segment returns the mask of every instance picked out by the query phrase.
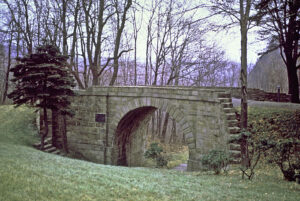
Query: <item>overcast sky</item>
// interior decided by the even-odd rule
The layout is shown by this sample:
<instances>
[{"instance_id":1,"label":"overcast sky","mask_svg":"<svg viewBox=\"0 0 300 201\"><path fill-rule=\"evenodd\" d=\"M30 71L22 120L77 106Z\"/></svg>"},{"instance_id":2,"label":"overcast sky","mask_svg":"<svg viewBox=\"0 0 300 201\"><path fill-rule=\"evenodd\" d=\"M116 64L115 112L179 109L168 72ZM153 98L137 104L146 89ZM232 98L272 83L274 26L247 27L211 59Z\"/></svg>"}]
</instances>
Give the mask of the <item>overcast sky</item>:
<instances>
[{"instance_id":1,"label":"overcast sky","mask_svg":"<svg viewBox=\"0 0 300 201\"><path fill-rule=\"evenodd\" d=\"M218 40L222 45L222 46L226 52L228 59L240 63L241 48L240 43L241 39L239 29L239 27L235 27L237 28L233 28L233 30L228 33L222 33L216 34L215 40ZM258 53L263 52L266 46L266 42L264 41L260 41L257 39L257 35L253 32L249 32L248 37L248 64L255 64L258 58Z\"/></svg>"},{"instance_id":2,"label":"overcast sky","mask_svg":"<svg viewBox=\"0 0 300 201\"><path fill-rule=\"evenodd\" d=\"M216 33L217 32L211 32L207 38L220 46L226 53L228 59L235 62L240 63L240 39L241 41L240 34L240 29L238 25L226 32L224 31ZM266 42L258 40L254 30L249 30L248 35L248 64L255 64L258 58L258 53L263 52L266 46ZM142 27L139 34L138 39L138 53L137 51L138 56L141 61L145 60L146 44L146 39L147 35L146 30L147 16L147 12L143 12L143 23L146 23ZM201 18L206 16L210 14L208 10L204 8L200 8L191 12L197 18ZM225 19L221 16L216 17L217 21L223 20L225 24L226 23ZM190 7L193 7L193 3L195 3L194 7L200 3L195 2L191 3ZM145 7L145 2L150 3L145 0L140 0L140 2L143 2Z\"/></svg>"},{"instance_id":3,"label":"overcast sky","mask_svg":"<svg viewBox=\"0 0 300 201\"><path fill-rule=\"evenodd\" d=\"M239 27L236 27L231 30L227 32L211 33L211 37L207 37L212 40L213 40L219 44L219 46L225 50L227 58L232 61L239 63L240 63L240 54L241 56L240 43L241 39L240 36ZM257 35L253 32L249 32L248 37L248 64L255 64L258 58L259 58L258 53L263 52L266 46L266 42L264 41L260 41L257 39ZM141 61L145 59L146 45L145 39L146 37L146 33L142 34L142 32L138 39L139 40L138 45L138 50L137 54Z\"/></svg>"}]
</instances>

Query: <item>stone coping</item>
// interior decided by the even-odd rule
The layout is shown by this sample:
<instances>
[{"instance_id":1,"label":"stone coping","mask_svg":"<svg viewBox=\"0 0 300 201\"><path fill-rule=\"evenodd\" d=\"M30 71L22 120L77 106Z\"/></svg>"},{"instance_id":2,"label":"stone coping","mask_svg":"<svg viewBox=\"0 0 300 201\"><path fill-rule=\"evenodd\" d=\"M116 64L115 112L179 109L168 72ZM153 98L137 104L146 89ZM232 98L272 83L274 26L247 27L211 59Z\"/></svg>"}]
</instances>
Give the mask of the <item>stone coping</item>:
<instances>
[{"instance_id":1,"label":"stone coping","mask_svg":"<svg viewBox=\"0 0 300 201\"><path fill-rule=\"evenodd\" d=\"M197 101L214 102L219 102L219 94L231 94L225 90L215 89L196 88L184 87L174 87L140 86L107 86L103 87L98 86L94 86L85 90L76 90L77 95L90 96L100 96L131 97L144 97L173 99Z\"/></svg>"}]
</instances>

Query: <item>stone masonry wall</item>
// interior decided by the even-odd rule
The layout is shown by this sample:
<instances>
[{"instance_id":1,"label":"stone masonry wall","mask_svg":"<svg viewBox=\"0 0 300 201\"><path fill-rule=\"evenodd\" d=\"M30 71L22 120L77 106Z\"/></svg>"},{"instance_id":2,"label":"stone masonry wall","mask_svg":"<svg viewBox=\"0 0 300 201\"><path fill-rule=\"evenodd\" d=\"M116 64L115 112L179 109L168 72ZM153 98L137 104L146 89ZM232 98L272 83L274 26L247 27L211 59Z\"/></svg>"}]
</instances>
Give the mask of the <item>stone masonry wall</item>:
<instances>
[{"instance_id":1,"label":"stone masonry wall","mask_svg":"<svg viewBox=\"0 0 300 201\"><path fill-rule=\"evenodd\" d=\"M263 101L270 101L277 102L278 97L277 99L278 94L277 93L262 91L264 90L253 88L247 88L248 95L248 99L250 100ZM232 97L241 99L241 89L237 87L204 87L207 89L211 88L212 89L217 89L226 91L230 93ZM280 94L280 102L290 102L290 96L289 94L281 93Z\"/></svg>"},{"instance_id":2,"label":"stone masonry wall","mask_svg":"<svg viewBox=\"0 0 300 201\"><path fill-rule=\"evenodd\" d=\"M240 153L238 146L228 144L228 139L239 131L236 125L235 115L232 107L230 94L221 90L185 88L137 87L93 87L86 91L78 91L76 97L73 97L72 103L72 107L75 111L75 116L68 119L68 130L67 132L69 149L85 159L99 163L117 165L118 157L123 157L120 144L123 141L117 140L119 136L129 135L127 137L132 139L125 143L127 165L138 165L138 163L132 160L141 148L143 135L141 133L140 124L142 124L145 118L140 115L146 112L152 112L148 108L160 109L169 113L172 118L175 119L182 130L189 148L188 170L198 170L201 166L200 160L202 155L213 149L222 149L231 153L238 157ZM96 122L96 116L98 113L104 117L104 122ZM127 128L132 128L126 132L123 130Z\"/></svg>"},{"instance_id":3,"label":"stone masonry wall","mask_svg":"<svg viewBox=\"0 0 300 201\"><path fill-rule=\"evenodd\" d=\"M95 122L95 114L100 113L106 114L106 100L105 96L96 96L82 95L78 94L76 97L72 97L72 103L71 107L75 112L75 116L68 119L67 126L68 148L77 155L90 161L101 163L105 164L105 160L104 155L106 144L106 122Z\"/></svg>"}]
</instances>

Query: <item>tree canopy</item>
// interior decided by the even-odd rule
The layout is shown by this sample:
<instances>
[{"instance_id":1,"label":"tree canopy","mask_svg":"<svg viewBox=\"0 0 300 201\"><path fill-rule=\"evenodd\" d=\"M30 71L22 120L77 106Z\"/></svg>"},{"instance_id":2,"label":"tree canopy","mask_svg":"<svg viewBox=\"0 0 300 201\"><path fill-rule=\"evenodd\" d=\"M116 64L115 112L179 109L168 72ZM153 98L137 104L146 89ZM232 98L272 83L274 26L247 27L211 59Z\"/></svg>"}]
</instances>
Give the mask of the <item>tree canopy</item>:
<instances>
[{"instance_id":1,"label":"tree canopy","mask_svg":"<svg viewBox=\"0 0 300 201\"><path fill-rule=\"evenodd\" d=\"M70 74L66 64L67 57L60 55L58 48L51 45L45 45L37 48L37 52L26 56L22 58L17 58L18 64L10 70L13 74L14 78L12 80L16 85L15 89L9 94L9 98L11 98L17 106L24 104L28 104L36 107L59 110L63 112L67 113L67 107L70 103L67 97L75 94L70 88L75 86L74 80Z\"/></svg>"}]
</instances>

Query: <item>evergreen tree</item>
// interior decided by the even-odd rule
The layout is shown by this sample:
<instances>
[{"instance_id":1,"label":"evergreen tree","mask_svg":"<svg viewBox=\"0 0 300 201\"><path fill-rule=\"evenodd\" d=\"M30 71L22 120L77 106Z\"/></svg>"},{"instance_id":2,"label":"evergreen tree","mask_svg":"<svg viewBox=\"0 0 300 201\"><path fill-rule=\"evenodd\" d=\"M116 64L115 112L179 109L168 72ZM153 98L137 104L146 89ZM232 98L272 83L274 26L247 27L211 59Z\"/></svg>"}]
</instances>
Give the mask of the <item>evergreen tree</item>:
<instances>
[{"instance_id":1,"label":"evergreen tree","mask_svg":"<svg viewBox=\"0 0 300 201\"><path fill-rule=\"evenodd\" d=\"M25 104L42 109L43 115L44 128L41 134L41 150L44 146L44 140L48 134L48 120L47 109L51 109L53 111L57 111L62 115L72 115L69 108L70 102L67 97L75 95L71 88L75 86L75 82L66 65L67 57L60 54L59 49L55 46L49 45L38 46L36 53L33 53L22 58L16 58L18 64L10 70L13 74L14 78L12 80L16 85L15 89L7 96L18 106Z\"/></svg>"}]
</instances>

